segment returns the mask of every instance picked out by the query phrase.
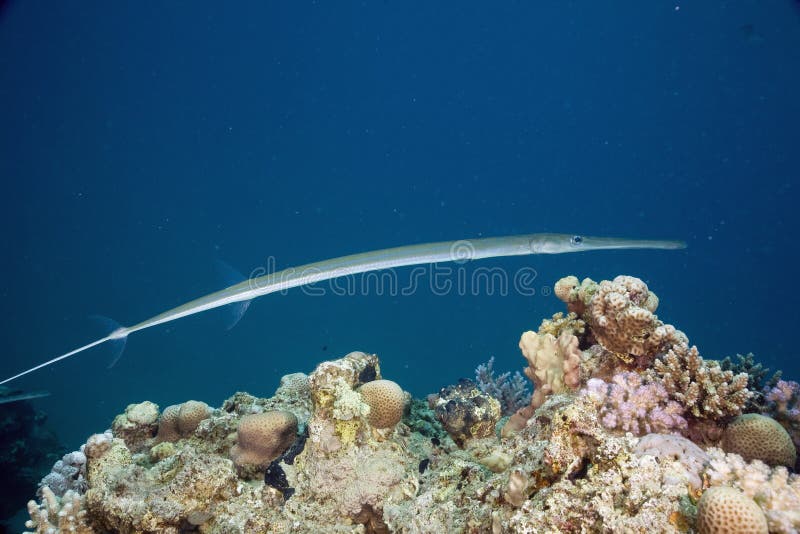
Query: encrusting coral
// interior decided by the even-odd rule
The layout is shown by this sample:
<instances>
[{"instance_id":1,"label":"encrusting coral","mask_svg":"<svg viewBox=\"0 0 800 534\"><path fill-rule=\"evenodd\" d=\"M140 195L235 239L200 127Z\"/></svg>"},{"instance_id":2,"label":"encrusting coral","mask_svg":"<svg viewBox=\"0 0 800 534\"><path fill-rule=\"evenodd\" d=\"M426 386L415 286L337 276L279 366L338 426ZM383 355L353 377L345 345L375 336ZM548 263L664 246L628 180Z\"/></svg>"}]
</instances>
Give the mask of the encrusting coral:
<instances>
[{"instance_id":1,"label":"encrusting coral","mask_svg":"<svg viewBox=\"0 0 800 534\"><path fill-rule=\"evenodd\" d=\"M357 351L319 365L311 373L286 375L274 395L265 398L238 391L216 409L187 403L165 410L157 420L157 406L147 402L129 406L107 432L90 436L82 450L65 457L42 482L39 502L30 501L28 529L38 533L158 532L168 534L193 531L209 534L261 533L418 533L753 532L791 533L800 531L800 476L790 470L789 438L775 430L796 428L799 385L785 381L764 384L759 408L777 420L763 425L763 415L740 415L752 396L746 371L738 374L702 357L683 335L654 316L657 299L642 281L627 276L599 283L568 276L555 286L571 315L545 320L538 333L526 332L519 343L528 368L524 371L536 388L531 402L513 414L497 436L501 415L500 402L466 378L423 400L409 398L400 385L382 378L378 356Z\"/></svg>"}]
</instances>

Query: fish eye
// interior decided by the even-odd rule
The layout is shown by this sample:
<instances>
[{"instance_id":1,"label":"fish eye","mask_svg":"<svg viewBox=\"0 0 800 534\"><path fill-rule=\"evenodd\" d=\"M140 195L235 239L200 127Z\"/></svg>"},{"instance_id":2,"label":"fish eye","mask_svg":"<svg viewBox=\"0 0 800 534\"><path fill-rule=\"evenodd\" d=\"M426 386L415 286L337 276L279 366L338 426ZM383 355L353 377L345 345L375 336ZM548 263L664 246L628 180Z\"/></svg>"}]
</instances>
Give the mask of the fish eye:
<instances>
[{"instance_id":1,"label":"fish eye","mask_svg":"<svg viewBox=\"0 0 800 534\"><path fill-rule=\"evenodd\" d=\"M579 246L583 244L583 237L579 235L575 235L571 237L570 242L572 245Z\"/></svg>"}]
</instances>

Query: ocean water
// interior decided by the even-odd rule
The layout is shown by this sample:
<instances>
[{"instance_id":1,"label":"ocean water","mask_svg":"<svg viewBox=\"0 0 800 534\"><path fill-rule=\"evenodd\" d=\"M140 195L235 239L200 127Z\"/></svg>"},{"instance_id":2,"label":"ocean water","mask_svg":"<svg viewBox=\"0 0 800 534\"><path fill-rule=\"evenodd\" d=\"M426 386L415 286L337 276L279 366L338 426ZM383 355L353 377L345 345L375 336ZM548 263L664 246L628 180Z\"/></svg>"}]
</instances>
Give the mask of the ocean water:
<instances>
[{"instance_id":1,"label":"ocean water","mask_svg":"<svg viewBox=\"0 0 800 534\"><path fill-rule=\"evenodd\" d=\"M419 397L457 380L494 355L498 370L521 370L518 335L564 307L549 291L556 280L569 274L601 280L625 273L643 278L660 297L659 317L681 328L709 359L749 352L790 379L800 378L795 330L800 321L797 291L800 88L800 4L791 0L768 2L623 2L431 3L335 2L245 3L5 2L0 13L0 159L3 269L0 376L8 376L97 338L90 316L101 313L129 325L221 287L213 268L219 258L248 274L263 267L278 269L357 252L423 242L539 232L683 239L690 245L683 251L621 251L495 259L455 266L443 275L453 287L434 291L428 275L406 294L357 285L343 293L320 283L320 295L297 289L256 300L237 328L227 332L218 313L210 312L131 335L123 358L109 370L103 349L86 352L19 379L11 386L53 393L34 402L67 447L76 448L92 433L104 430L129 403L151 400L163 406L194 398L216 405L236 391L271 396L281 376L358 349L380 354L383 374ZM479 267L495 267L511 279L520 271L532 273L527 293L511 287L506 294L456 282L470 279ZM408 287L411 268L394 272L398 287Z\"/></svg>"}]
</instances>

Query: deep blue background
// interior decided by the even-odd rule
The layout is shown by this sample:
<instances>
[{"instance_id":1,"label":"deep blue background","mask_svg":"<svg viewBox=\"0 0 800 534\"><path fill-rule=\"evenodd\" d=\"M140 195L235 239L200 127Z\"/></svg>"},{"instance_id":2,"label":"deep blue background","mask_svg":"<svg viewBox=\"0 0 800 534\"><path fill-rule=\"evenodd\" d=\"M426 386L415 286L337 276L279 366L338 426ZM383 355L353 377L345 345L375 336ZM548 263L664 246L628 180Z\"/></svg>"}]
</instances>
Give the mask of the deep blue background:
<instances>
[{"instance_id":1,"label":"deep blue background","mask_svg":"<svg viewBox=\"0 0 800 534\"><path fill-rule=\"evenodd\" d=\"M3 268L0 376L7 376L95 338L88 316L100 312L129 325L216 288L212 260L223 258L246 272L273 256L281 268L344 254L419 242L546 231L688 240L690 248L679 252L642 251L490 260L488 266L536 268L540 288L569 273L601 279L625 273L643 277L661 297L660 317L684 330L708 358L750 351L799 378L795 333L799 320L797 284L800 19L797 2L568 2L556 0L519 3L377 3L59 2L11 2L0 15L0 159ZM195 398L217 405L237 389L270 396L280 376L357 349L379 353L385 375L418 396L439 389L495 354L500 370L523 367L516 345L521 332L563 307L553 296L436 296L422 290L410 297L273 295L256 302L238 328L226 333L211 313L132 335L125 357L109 372L100 349L60 363L15 382L16 387L51 390L52 397L37 402L71 448L107 426L126 404L149 399L164 405Z\"/></svg>"}]
</instances>

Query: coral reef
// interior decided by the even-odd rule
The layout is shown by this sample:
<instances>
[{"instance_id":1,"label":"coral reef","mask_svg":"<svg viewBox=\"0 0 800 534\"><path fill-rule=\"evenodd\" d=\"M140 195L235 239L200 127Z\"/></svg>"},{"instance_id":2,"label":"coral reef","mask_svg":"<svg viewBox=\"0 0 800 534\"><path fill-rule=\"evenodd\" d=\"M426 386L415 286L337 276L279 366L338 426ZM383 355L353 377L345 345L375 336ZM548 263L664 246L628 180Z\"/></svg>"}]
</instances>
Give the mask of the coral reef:
<instances>
[{"instance_id":1,"label":"coral reef","mask_svg":"<svg viewBox=\"0 0 800 534\"><path fill-rule=\"evenodd\" d=\"M495 376L494 365L494 355L487 362L478 366L475 373L476 383L481 390L499 401L502 415L510 415L529 404L531 395L528 387L528 383L518 371L513 374L506 372Z\"/></svg>"},{"instance_id":2,"label":"coral reef","mask_svg":"<svg viewBox=\"0 0 800 534\"><path fill-rule=\"evenodd\" d=\"M42 499L40 505L33 501L28 502L28 512L31 518L25 523L26 528L34 530L25 533L46 534L63 533L86 534L93 534L97 532L89 525L84 503L84 497L76 491L69 490L60 498L45 485L42 490Z\"/></svg>"},{"instance_id":3,"label":"coral reef","mask_svg":"<svg viewBox=\"0 0 800 534\"><path fill-rule=\"evenodd\" d=\"M707 452L710 458L708 465L703 475L709 486L729 486L740 490L757 503L766 516L770 533L788 534L800 531L800 475L791 473L783 466L771 468L762 462L757 460L748 463L737 454L727 454L717 448L710 448Z\"/></svg>"},{"instance_id":4,"label":"coral reef","mask_svg":"<svg viewBox=\"0 0 800 534\"><path fill-rule=\"evenodd\" d=\"M521 376L515 383L508 372L495 377L492 360L477 372L478 384L464 378L424 400L410 398L401 385L382 378L378 356L358 351L318 365L311 373L286 375L274 395L264 398L237 391L217 409L193 401L165 409L158 418L158 406L145 402L128 406L107 431L91 436L81 450L64 456L42 482L38 502L30 501L28 528L35 532L208 533L416 533L757 532L789 533L800 531L800 476L793 472L794 448L785 430L797 429L799 385L788 381L764 382L760 366L749 355L736 364L704 360L683 334L654 316L658 300L642 281L628 276L598 283L569 276L555 285L570 314L545 320L537 333L525 331L520 342L526 375L536 387L530 401L520 407ZM747 385L763 388L758 406L765 415L741 414L754 394ZM518 408L501 429L501 400L506 413Z\"/></svg>"}]
</instances>

